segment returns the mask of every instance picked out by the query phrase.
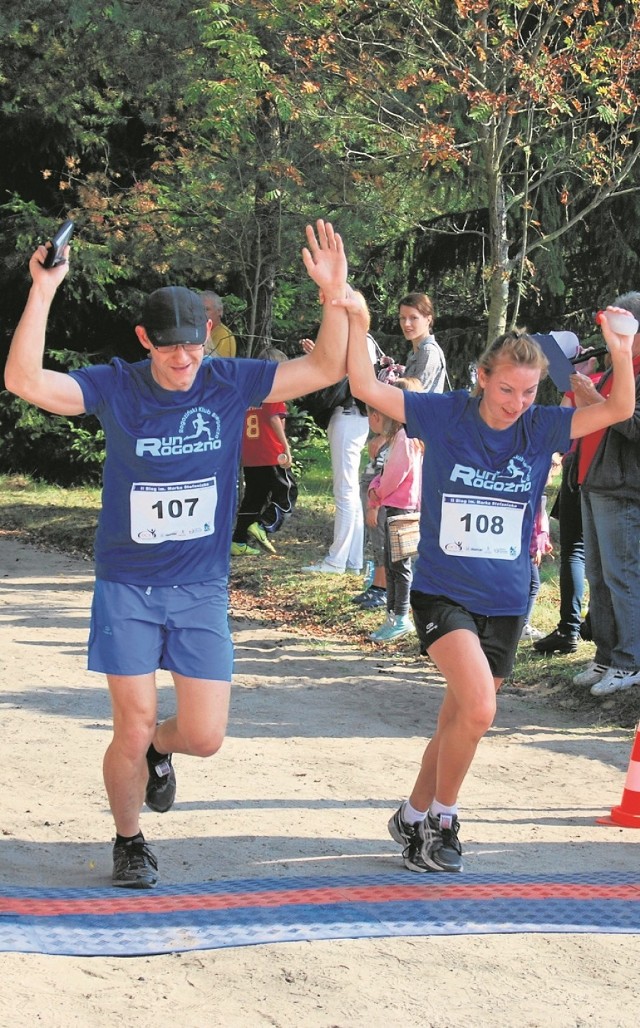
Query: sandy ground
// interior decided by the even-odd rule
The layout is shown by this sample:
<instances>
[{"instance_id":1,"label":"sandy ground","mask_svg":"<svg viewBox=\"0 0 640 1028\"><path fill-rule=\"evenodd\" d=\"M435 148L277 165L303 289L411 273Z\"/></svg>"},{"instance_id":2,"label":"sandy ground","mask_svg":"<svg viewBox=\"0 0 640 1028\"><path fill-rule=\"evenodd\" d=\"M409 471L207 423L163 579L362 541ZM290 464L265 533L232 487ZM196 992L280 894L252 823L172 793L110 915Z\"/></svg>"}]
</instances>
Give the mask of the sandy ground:
<instances>
[{"instance_id":1,"label":"sandy ground","mask_svg":"<svg viewBox=\"0 0 640 1028\"><path fill-rule=\"evenodd\" d=\"M179 1022L182 1028L206 1026L433 1026L637 1026L640 1006L640 937L627 935L502 935L367 939L269 945L138 958L73 958L1 953L0 1025L110 1027ZM143 813L143 828L160 860L163 883L254 877L381 874L408 875L386 830L386 820L406 793L441 697L442 682L424 659L400 666L387 654L328 641L304 639L239 619L234 624L238 660L229 735L221 754L209 761L176 759L180 790L174 810L165 816ZM110 707L102 678L85 672L85 646L91 590L91 565L62 555L48 554L0 537L0 625L3 801L0 816L0 883L81 888L109 884L112 827L101 780L101 757L110 735ZM638 871L640 831L597 826L595 820L621 799L633 732L594 726L549 706L505 693L495 727L482 744L460 801L466 874ZM158 681L162 715L173 710L169 676Z\"/></svg>"}]
</instances>

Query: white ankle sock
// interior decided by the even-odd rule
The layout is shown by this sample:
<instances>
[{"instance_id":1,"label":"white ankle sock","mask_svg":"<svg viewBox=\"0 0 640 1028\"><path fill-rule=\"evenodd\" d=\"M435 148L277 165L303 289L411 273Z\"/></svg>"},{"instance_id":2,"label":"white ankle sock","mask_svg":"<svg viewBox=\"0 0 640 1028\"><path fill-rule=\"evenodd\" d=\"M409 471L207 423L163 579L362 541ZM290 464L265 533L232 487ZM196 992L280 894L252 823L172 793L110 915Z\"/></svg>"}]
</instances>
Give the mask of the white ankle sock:
<instances>
[{"instance_id":1,"label":"white ankle sock","mask_svg":"<svg viewBox=\"0 0 640 1028\"><path fill-rule=\"evenodd\" d=\"M427 812L416 810L407 799L404 803L401 814L402 819L408 824L414 824L425 820Z\"/></svg>"},{"instance_id":2,"label":"white ankle sock","mask_svg":"<svg viewBox=\"0 0 640 1028\"><path fill-rule=\"evenodd\" d=\"M457 805L449 806L439 803L436 799L430 804L429 812L434 818L441 814L457 815Z\"/></svg>"}]
</instances>

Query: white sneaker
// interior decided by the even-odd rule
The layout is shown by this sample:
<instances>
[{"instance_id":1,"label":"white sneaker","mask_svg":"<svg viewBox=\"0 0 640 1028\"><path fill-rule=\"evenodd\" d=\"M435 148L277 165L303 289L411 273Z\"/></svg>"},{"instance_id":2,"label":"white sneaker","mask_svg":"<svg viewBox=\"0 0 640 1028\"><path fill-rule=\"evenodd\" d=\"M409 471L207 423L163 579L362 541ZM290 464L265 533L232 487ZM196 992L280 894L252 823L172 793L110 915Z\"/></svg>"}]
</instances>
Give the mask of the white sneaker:
<instances>
[{"instance_id":1,"label":"white sneaker","mask_svg":"<svg viewBox=\"0 0 640 1028\"><path fill-rule=\"evenodd\" d=\"M520 637L521 641L528 640L538 640L544 637L545 633L535 628L527 622L523 627Z\"/></svg>"},{"instance_id":2,"label":"white sneaker","mask_svg":"<svg viewBox=\"0 0 640 1028\"><path fill-rule=\"evenodd\" d=\"M591 686L598 683L605 673L610 670L607 666L591 661L587 666L585 670L579 673L572 678L575 685L582 686Z\"/></svg>"},{"instance_id":3,"label":"white sneaker","mask_svg":"<svg viewBox=\"0 0 640 1028\"><path fill-rule=\"evenodd\" d=\"M590 691L591 695L598 696L607 695L617 691L625 690L636 684L640 684L640 671L636 670L632 671L623 669L609 668L599 681L594 684Z\"/></svg>"},{"instance_id":4,"label":"white sneaker","mask_svg":"<svg viewBox=\"0 0 640 1028\"><path fill-rule=\"evenodd\" d=\"M345 568L339 568L324 561L319 562L319 563L307 566L301 568L302 572L309 573L340 574L345 574Z\"/></svg>"}]
</instances>

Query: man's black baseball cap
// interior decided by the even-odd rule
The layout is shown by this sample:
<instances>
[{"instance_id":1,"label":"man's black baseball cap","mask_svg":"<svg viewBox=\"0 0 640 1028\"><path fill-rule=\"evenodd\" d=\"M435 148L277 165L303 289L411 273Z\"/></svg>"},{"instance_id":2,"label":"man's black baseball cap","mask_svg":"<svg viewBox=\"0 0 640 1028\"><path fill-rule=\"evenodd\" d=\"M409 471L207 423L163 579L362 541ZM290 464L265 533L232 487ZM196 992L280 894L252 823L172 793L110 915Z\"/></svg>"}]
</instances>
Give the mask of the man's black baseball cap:
<instances>
[{"instance_id":1,"label":"man's black baseball cap","mask_svg":"<svg viewBox=\"0 0 640 1028\"><path fill-rule=\"evenodd\" d=\"M170 286L155 290L146 298L142 318L142 324L153 344L158 347L186 343L204 343L207 336L207 317L201 296L188 288L179 286Z\"/></svg>"}]
</instances>

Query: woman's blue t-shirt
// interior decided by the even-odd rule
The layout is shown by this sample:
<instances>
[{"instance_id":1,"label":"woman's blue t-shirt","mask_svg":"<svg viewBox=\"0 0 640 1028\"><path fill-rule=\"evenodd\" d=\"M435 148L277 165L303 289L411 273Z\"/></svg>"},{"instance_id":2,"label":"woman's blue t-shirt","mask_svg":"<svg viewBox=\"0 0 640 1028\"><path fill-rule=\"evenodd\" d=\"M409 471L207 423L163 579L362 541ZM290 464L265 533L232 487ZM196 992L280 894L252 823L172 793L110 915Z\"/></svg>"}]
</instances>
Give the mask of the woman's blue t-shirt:
<instances>
[{"instance_id":1,"label":"woman's blue t-shirt","mask_svg":"<svg viewBox=\"0 0 640 1028\"><path fill-rule=\"evenodd\" d=\"M569 449L572 408L531 406L512 427L502 430L491 429L479 415L479 399L462 390L442 395L404 392L407 434L425 442L419 546L412 587L427 594L446 596L474 613L491 616L521 615L526 612L531 576L529 549L534 517L547 481L552 453Z\"/></svg>"}]
</instances>

